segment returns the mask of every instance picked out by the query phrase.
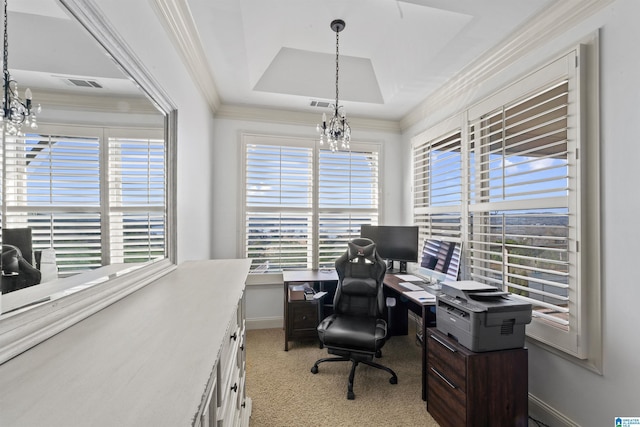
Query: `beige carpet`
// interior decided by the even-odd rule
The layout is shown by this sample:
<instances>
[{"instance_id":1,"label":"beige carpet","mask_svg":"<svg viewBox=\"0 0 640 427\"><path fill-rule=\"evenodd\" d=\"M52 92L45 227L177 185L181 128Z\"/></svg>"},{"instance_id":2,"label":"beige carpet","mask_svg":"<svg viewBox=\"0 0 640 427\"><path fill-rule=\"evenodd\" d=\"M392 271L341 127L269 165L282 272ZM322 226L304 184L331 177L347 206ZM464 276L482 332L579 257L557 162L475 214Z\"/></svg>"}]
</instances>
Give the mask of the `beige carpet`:
<instances>
[{"instance_id":1,"label":"beige carpet","mask_svg":"<svg viewBox=\"0 0 640 427\"><path fill-rule=\"evenodd\" d=\"M313 342L290 342L288 352L284 352L284 331L279 328L247 331L247 365L246 388L247 396L252 399L252 413L250 427L262 427L383 426L438 426L426 410L425 402L421 398L421 350L415 341L415 335L395 337L388 341L383 349L383 357L376 361L392 368L398 376L398 385L389 384L389 373L362 364L358 366L354 383L355 400L348 400L346 396L350 362L332 362L319 365L319 372L314 375L309 371L317 359L327 356L327 352Z\"/></svg>"}]
</instances>

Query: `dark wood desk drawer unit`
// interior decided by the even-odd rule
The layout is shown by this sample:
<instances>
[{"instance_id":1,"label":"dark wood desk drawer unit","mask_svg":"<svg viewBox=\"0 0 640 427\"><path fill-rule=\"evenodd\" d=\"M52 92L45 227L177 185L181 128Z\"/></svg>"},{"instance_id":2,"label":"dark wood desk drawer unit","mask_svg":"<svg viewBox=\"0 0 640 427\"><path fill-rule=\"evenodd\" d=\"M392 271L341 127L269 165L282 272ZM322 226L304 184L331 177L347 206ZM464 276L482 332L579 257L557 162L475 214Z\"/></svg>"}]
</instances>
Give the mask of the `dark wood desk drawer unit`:
<instances>
[{"instance_id":1,"label":"dark wood desk drawer unit","mask_svg":"<svg viewBox=\"0 0 640 427\"><path fill-rule=\"evenodd\" d=\"M322 270L293 270L291 271L283 271L284 293L284 318L283 327L285 331L285 343L284 350L288 352L288 344L290 340L313 338L318 339L317 327L319 320L332 313L332 304L338 280L335 270L328 271ZM306 300L302 289L312 287L315 292L328 292L323 298L316 300Z\"/></svg>"},{"instance_id":2,"label":"dark wood desk drawer unit","mask_svg":"<svg viewBox=\"0 0 640 427\"><path fill-rule=\"evenodd\" d=\"M318 337L317 329L318 321L318 305L316 301L290 301L288 311L289 309L288 324L286 329L288 334L287 341L295 339L316 338Z\"/></svg>"},{"instance_id":3,"label":"dark wood desk drawer unit","mask_svg":"<svg viewBox=\"0 0 640 427\"><path fill-rule=\"evenodd\" d=\"M525 348L477 353L470 351L434 328L429 328L427 334L427 410L442 427L476 426L507 427L527 426L528 410L528 354Z\"/></svg>"}]
</instances>

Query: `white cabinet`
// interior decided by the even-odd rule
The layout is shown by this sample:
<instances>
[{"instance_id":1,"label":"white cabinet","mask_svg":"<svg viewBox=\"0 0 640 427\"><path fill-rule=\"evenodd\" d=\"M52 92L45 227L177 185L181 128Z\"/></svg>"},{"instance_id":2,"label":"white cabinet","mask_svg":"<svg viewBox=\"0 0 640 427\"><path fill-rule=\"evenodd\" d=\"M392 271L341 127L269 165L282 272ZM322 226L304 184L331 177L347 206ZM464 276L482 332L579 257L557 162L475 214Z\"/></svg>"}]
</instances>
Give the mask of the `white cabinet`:
<instances>
[{"instance_id":1,"label":"white cabinet","mask_svg":"<svg viewBox=\"0 0 640 427\"><path fill-rule=\"evenodd\" d=\"M245 394L245 319L244 312L245 308L244 299L242 297L235 314L232 318L227 329L219 361L216 369L217 377L217 383L221 386L217 387L217 417L218 427L233 427L241 425L248 426L248 421L250 410L250 401Z\"/></svg>"},{"instance_id":2,"label":"white cabinet","mask_svg":"<svg viewBox=\"0 0 640 427\"><path fill-rule=\"evenodd\" d=\"M64 427L85 426L168 426L231 427L248 426L252 402L245 394L245 282L250 260L211 260L186 262L164 276L14 358L0 365L0 425Z\"/></svg>"}]
</instances>

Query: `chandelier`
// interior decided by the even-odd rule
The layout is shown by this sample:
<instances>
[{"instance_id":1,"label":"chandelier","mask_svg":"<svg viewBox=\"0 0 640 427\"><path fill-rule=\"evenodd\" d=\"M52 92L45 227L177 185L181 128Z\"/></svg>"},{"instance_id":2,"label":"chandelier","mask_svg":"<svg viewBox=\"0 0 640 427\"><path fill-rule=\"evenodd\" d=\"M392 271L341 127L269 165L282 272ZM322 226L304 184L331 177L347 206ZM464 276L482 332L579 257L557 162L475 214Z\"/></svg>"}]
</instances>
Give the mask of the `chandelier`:
<instances>
[{"instance_id":1,"label":"chandelier","mask_svg":"<svg viewBox=\"0 0 640 427\"><path fill-rule=\"evenodd\" d=\"M323 113L322 120L322 124L317 124L317 130L320 134L320 145L322 146L326 141L329 145L332 152L338 151L338 146L343 150L349 150L350 136L351 129L346 119L346 114L343 106L339 106L339 88L338 84L339 78L339 32L345 28L345 21L338 19L331 22L330 27L336 34L336 63L335 104L331 105L333 115L328 123L326 113Z\"/></svg>"},{"instance_id":2,"label":"chandelier","mask_svg":"<svg viewBox=\"0 0 640 427\"><path fill-rule=\"evenodd\" d=\"M8 70L8 55L7 0L4 0L4 40L3 63L3 88L4 90L2 103L3 117L3 129L10 134L18 134L24 124L33 129L37 128L36 115L36 111L33 110L31 89L27 88L24 93L24 100L20 98L16 81L12 79ZM39 104L36 109L38 114L41 109Z\"/></svg>"}]
</instances>

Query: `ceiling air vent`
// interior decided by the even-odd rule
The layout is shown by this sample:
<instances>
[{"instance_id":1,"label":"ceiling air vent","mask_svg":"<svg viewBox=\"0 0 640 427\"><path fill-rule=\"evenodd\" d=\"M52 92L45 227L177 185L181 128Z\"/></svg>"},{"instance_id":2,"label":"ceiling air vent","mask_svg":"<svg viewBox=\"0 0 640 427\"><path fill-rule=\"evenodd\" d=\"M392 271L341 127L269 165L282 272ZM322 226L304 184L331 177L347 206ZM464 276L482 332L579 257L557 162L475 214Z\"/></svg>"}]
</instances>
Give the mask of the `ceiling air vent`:
<instances>
[{"instance_id":1,"label":"ceiling air vent","mask_svg":"<svg viewBox=\"0 0 640 427\"><path fill-rule=\"evenodd\" d=\"M95 88L103 88L103 86L99 83L95 81L91 80L75 79L69 78L66 80L74 86L80 87Z\"/></svg>"},{"instance_id":2,"label":"ceiling air vent","mask_svg":"<svg viewBox=\"0 0 640 427\"><path fill-rule=\"evenodd\" d=\"M321 108L326 108L330 106L330 102L326 101L316 101L312 100L309 106Z\"/></svg>"}]
</instances>

